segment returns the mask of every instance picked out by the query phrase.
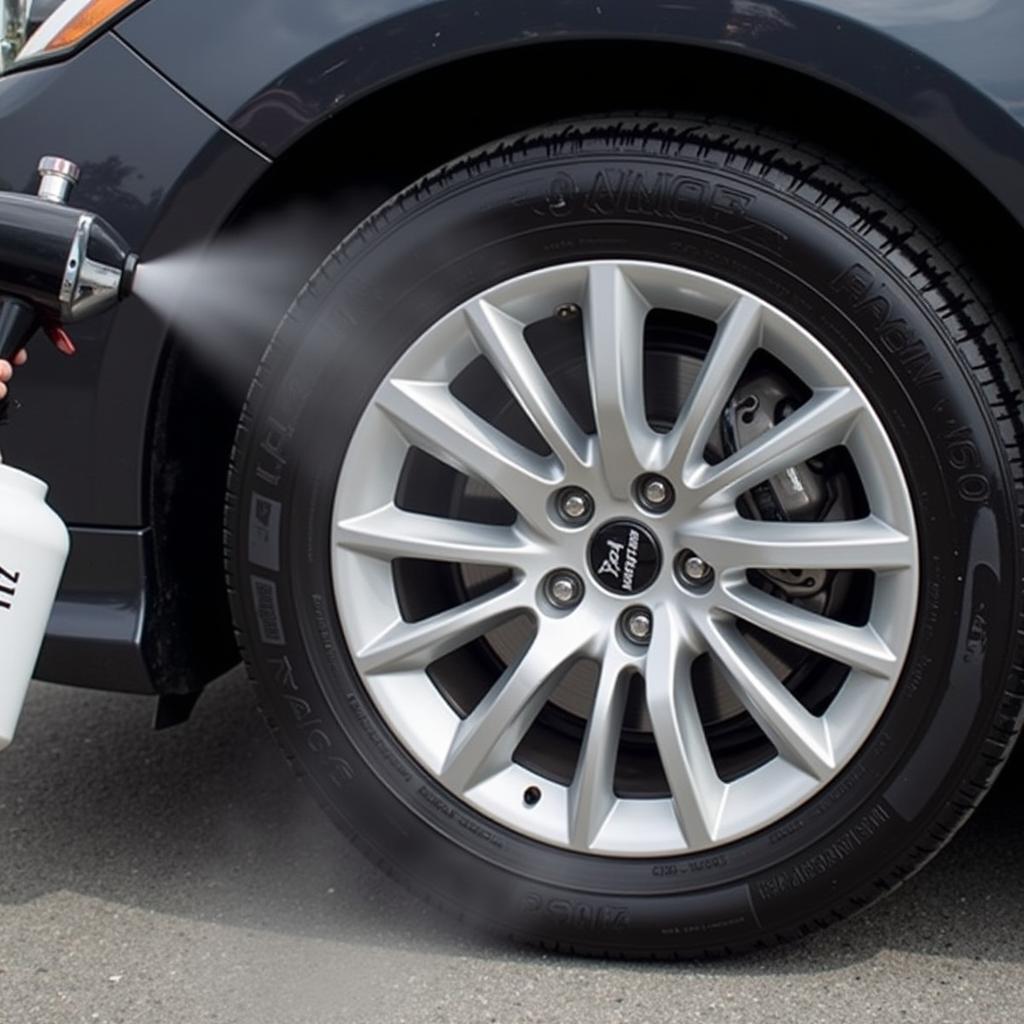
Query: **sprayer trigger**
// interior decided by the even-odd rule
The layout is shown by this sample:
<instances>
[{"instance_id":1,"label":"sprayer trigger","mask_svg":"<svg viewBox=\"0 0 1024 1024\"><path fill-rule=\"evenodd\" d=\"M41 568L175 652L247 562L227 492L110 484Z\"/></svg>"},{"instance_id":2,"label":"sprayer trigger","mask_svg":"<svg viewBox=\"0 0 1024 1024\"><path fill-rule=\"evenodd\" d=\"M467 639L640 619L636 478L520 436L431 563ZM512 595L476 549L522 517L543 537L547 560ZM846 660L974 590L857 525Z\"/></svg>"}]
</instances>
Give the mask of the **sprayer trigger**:
<instances>
[{"instance_id":1,"label":"sprayer trigger","mask_svg":"<svg viewBox=\"0 0 1024 1024\"><path fill-rule=\"evenodd\" d=\"M65 329L61 324L54 322L48 322L43 325L44 332L50 340L60 352L66 355L74 355L76 352L76 348L71 338Z\"/></svg>"}]
</instances>

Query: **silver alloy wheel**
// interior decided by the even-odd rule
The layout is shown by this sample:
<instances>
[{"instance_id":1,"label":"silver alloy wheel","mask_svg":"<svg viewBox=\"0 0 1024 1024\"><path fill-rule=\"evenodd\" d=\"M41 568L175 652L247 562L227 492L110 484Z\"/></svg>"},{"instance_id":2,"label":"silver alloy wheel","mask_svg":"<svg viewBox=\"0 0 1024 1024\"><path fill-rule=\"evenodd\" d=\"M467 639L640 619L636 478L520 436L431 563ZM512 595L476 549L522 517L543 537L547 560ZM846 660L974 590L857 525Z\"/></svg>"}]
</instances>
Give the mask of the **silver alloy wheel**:
<instances>
[{"instance_id":1,"label":"silver alloy wheel","mask_svg":"<svg viewBox=\"0 0 1024 1024\"><path fill-rule=\"evenodd\" d=\"M337 609L355 667L381 714L404 746L449 791L504 827L557 846L604 855L655 856L709 849L765 827L797 807L833 780L867 738L891 697L907 653L917 605L918 557L912 503L893 446L852 376L808 332L768 303L723 281L674 266L626 261L595 261L551 267L505 281L457 307L424 333L398 360L359 419L339 476L334 508L333 577ZM846 448L870 509L861 519L790 522L743 517L736 503L754 485L835 447ZM661 433L646 418L642 358L646 317L653 308L682 311L717 323L711 345L674 426ZM713 464L706 457L708 444L742 372L759 349L773 355L809 389L807 401L758 438ZM513 758L517 748L571 663L595 662L597 683L571 783L558 783ZM517 513L513 523L501 526L403 510L395 501L410 447L491 486ZM690 668L706 653L773 748L774 757L726 782L714 764L694 693ZM427 672L438 660L518 616L532 621L532 638L467 715L458 713ZM862 625L839 621L767 593L751 583L749 570L867 570L873 573L870 607ZM523 336L527 324L575 314L581 317L596 434L584 433L559 396ZM404 618L392 563L397 558L508 569L501 586L413 622ZM743 622L850 668L824 713L811 713L746 642ZM619 796L613 782L629 683L642 675L647 709L670 798ZM455 397L450 384L478 357L485 356L551 450L544 456L518 442ZM635 553L631 530L653 539L659 562L643 593L611 587L591 556L598 532L622 523L618 571ZM547 597L546 580L561 569L583 580L583 596L569 608L558 607ZM668 511L653 510L638 498L637 481L652 473L669 482L674 494ZM594 508L583 526L565 519L556 497L568 487L590 496ZM652 622L648 643L634 642L620 624L631 608L647 609ZM690 586L673 565L684 551L709 567L702 586Z\"/></svg>"}]
</instances>

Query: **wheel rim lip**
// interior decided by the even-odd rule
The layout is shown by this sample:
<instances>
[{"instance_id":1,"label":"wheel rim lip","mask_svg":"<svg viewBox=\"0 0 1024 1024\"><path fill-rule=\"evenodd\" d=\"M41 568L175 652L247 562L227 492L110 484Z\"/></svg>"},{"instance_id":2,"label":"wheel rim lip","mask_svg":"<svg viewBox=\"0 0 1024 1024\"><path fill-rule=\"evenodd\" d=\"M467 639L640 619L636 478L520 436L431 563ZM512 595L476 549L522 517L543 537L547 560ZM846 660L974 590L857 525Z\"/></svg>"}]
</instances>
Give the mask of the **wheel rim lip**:
<instances>
[{"instance_id":1,"label":"wheel rim lip","mask_svg":"<svg viewBox=\"0 0 1024 1024\"><path fill-rule=\"evenodd\" d=\"M768 827L788 815L835 779L865 743L892 697L907 655L916 618L919 576L914 510L898 456L875 411L851 375L819 341L770 302L724 280L674 265L630 260L604 260L560 264L501 281L459 304L420 335L391 368L376 393L394 378L449 380L479 352L469 343L452 343L464 331L464 309L482 299L514 311L525 321L543 318L562 303L580 302L580 283L595 265L609 265L643 280L657 305L718 319L724 309L744 296L754 300L793 340L797 375L819 373L824 367L855 390L863 406L865 426L847 444L875 510L908 535L914 555L908 571L877 579L871 621L887 614L897 625L888 635L896 659L885 683L853 667L826 717L835 709L837 766L829 777L808 787L806 778L779 757L728 787L754 783L774 798L756 813L743 809L751 800L727 799L713 843L689 844L680 830L672 799L617 799L603 830L582 848L566 831L570 790L516 763L467 790L449 792L498 824L536 840L581 852L623 857L667 856L713 849ZM653 511L647 516L612 500L596 471L587 476L569 472L551 486L552 491L580 485L592 496L595 508L586 525L560 523L552 516L548 525L565 550L564 564L581 575L596 612L615 621L630 604L657 605L700 598L677 579L671 565L682 545L672 527L673 514ZM422 670L378 673L364 666L360 652L384 624L400 616L388 565L331 542L331 565L337 613L357 671L375 706L399 742L443 786L439 750L448 740L455 715ZM384 495L381 480L396 481L409 444L396 435L381 443L392 429L374 405L376 394L356 426L338 478L334 507L334 523L364 512ZM587 551L601 525L620 518L637 518L655 537L662 553L660 570L651 586L640 593L614 594L604 589L594 577ZM528 808L522 800L524 790L540 786L544 799ZM411 709L407 689L416 682L417 701ZM641 656L626 642L626 660ZM873 688L872 700L862 693Z\"/></svg>"}]
</instances>

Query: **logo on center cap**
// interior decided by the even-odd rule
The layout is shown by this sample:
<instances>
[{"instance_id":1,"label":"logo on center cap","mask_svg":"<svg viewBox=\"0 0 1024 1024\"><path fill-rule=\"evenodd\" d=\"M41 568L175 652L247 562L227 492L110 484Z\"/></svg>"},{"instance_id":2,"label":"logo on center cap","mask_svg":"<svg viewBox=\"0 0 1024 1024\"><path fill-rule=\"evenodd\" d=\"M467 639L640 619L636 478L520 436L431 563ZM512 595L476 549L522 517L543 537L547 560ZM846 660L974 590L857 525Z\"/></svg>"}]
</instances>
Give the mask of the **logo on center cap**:
<instances>
[{"instance_id":1,"label":"logo on center cap","mask_svg":"<svg viewBox=\"0 0 1024 1024\"><path fill-rule=\"evenodd\" d=\"M657 540L644 526L629 520L618 520L604 525L595 532L589 548L589 563L594 577L606 589L617 594L629 595L641 592L651 585L660 570L661 555Z\"/></svg>"}]
</instances>

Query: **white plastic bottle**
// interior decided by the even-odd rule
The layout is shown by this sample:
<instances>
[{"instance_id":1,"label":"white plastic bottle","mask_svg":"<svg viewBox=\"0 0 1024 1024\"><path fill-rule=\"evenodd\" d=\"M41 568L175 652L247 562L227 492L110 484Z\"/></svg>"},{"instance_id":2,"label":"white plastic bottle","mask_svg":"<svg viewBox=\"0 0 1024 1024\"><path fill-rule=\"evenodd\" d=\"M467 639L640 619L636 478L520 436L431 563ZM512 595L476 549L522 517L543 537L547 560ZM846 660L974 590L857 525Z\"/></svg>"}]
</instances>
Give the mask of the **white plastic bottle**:
<instances>
[{"instance_id":1,"label":"white plastic bottle","mask_svg":"<svg viewBox=\"0 0 1024 1024\"><path fill-rule=\"evenodd\" d=\"M44 482L22 471L0 464L0 751L11 742L35 666L69 550L69 535L64 523L46 503L48 487Z\"/></svg>"}]
</instances>

